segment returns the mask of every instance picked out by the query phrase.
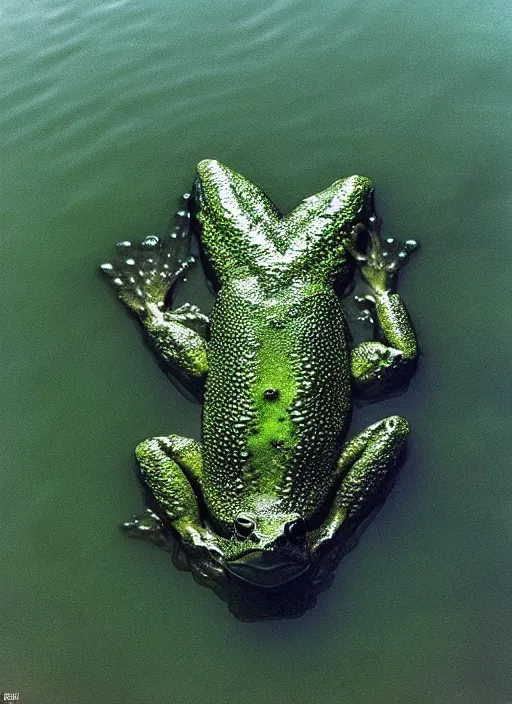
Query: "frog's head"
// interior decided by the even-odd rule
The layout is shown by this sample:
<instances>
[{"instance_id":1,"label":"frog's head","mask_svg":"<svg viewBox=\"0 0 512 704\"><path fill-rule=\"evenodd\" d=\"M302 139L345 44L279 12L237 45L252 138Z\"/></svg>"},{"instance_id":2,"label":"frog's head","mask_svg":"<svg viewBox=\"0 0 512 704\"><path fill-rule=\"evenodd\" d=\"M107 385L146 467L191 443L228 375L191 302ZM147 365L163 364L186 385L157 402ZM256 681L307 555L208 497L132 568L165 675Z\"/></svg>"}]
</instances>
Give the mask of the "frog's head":
<instances>
[{"instance_id":1,"label":"frog's head","mask_svg":"<svg viewBox=\"0 0 512 704\"><path fill-rule=\"evenodd\" d=\"M266 589L277 589L305 574L310 567L310 558L307 541L307 533L304 518L297 513L283 511L273 502L262 502L253 510L241 511L234 517L231 547L225 566L230 575L256 587Z\"/></svg>"}]
</instances>

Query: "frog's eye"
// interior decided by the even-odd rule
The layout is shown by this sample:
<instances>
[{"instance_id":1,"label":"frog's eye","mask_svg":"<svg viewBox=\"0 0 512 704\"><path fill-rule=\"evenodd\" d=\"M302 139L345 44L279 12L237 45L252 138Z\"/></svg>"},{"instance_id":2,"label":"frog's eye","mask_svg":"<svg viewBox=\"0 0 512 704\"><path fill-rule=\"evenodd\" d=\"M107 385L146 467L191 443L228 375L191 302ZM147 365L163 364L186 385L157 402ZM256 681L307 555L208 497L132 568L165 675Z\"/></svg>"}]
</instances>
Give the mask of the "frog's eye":
<instances>
[{"instance_id":1,"label":"frog's eye","mask_svg":"<svg viewBox=\"0 0 512 704\"><path fill-rule=\"evenodd\" d=\"M248 537L255 530L256 526L255 522L249 515L245 514L239 514L235 519L234 523L236 531L241 537Z\"/></svg>"},{"instance_id":2,"label":"frog's eye","mask_svg":"<svg viewBox=\"0 0 512 704\"><path fill-rule=\"evenodd\" d=\"M285 535L293 542L301 542L305 539L306 535L306 527L304 519L300 518L289 522L285 525Z\"/></svg>"}]
</instances>

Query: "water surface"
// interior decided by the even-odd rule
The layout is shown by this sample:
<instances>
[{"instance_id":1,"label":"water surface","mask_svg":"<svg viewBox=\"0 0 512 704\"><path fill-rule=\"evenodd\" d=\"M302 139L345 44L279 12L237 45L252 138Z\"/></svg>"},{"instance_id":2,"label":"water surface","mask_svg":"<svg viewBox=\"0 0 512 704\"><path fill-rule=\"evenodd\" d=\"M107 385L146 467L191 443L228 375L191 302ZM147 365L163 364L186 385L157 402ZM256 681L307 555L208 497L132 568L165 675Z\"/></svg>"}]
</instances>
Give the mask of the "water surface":
<instances>
[{"instance_id":1,"label":"water surface","mask_svg":"<svg viewBox=\"0 0 512 704\"><path fill-rule=\"evenodd\" d=\"M0 691L19 692L22 703L63 704L170 702L273 704L305 702L372 704L504 704L512 702L512 483L510 465L510 390L512 218L510 143L512 13L505 0L408 3L401 0L350 2L288 0L223 2L4 0L0 9L0 71L2 366L0 590L1 594ZM94 268L110 256L114 242L163 232L180 193L191 185L195 163L206 156L220 159L263 186L284 211L344 175L363 173L373 177L387 236L419 239L423 247L406 269L400 285L415 322L423 352L419 370L406 395L357 410L352 432L392 412L406 415L413 428L408 460L389 499L316 608L298 621L239 624L215 596L172 567L166 554L124 537L116 526L140 508L140 493L133 471L132 450L141 439L170 432L199 437L200 409L179 395L157 368L134 327L98 278ZM208 303L199 273L188 288L196 303Z\"/></svg>"}]
</instances>

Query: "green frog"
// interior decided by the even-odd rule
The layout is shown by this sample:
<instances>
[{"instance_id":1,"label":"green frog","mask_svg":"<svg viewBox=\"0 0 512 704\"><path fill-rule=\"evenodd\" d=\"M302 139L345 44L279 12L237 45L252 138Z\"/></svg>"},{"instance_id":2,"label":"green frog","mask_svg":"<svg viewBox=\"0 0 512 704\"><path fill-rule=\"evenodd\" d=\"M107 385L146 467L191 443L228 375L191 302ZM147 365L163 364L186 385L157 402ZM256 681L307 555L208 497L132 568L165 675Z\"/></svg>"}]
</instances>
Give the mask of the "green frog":
<instances>
[{"instance_id":1,"label":"green frog","mask_svg":"<svg viewBox=\"0 0 512 704\"><path fill-rule=\"evenodd\" d=\"M338 561L388 491L410 427L404 417L392 416L376 422L346 442L353 398L376 399L404 388L414 370L418 352L413 328L402 298L394 290L397 271L416 243L381 239L372 183L363 175L340 179L323 191L304 200L285 217L259 187L214 159L199 162L192 192L185 195L174 232L164 238L148 237L140 245L120 242L118 262L101 266L125 306L138 318L160 366L202 402L202 443L172 434L142 441L135 450L149 509L124 525L127 532L172 550L177 567L191 570L196 580L214 589L240 618L250 620L300 614L314 602L315 595L327 584ZM189 303L173 309L172 300L177 283L185 278L196 257L177 255L195 232L204 269L216 295L210 318ZM367 288L366 305L372 306L377 339L353 345L340 300L357 271Z\"/></svg>"}]
</instances>

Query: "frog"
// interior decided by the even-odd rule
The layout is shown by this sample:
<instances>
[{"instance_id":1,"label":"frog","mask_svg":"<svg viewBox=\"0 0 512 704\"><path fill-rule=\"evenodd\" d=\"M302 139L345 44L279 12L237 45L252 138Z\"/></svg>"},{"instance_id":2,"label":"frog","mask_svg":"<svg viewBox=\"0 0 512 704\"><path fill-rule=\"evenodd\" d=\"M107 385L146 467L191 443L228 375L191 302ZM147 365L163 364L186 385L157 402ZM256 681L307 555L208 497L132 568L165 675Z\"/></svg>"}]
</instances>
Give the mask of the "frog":
<instances>
[{"instance_id":1,"label":"frog","mask_svg":"<svg viewBox=\"0 0 512 704\"><path fill-rule=\"evenodd\" d=\"M196 581L213 589L239 618L247 620L302 615L330 581L341 558L382 503L393 482L410 430L407 420L397 415L380 419L347 441L354 400L373 401L404 390L417 366L418 347L410 316L396 285L398 270L418 243L381 239L382 222L375 210L375 189L369 177L356 175L339 179L326 189L303 200L285 216L259 186L213 158L198 163L192 190L184 195L173 232L164 237L149 236L139 244L120 242L117 259L100 267L122 303L137 320L160 366L182 389L202 403L201 442L169 433L139 442L135 452L147 508L124 525L126 532L171 551L176 566L191 571ZM362 299L375 320L373 339L354 343L341 301L356 278L367 290ZM200 260L215 297L209 317L191 302L173 308L174 292ZM191 254L191 242L197 242L198 253Z\"/></svg>"}]
</instances>

